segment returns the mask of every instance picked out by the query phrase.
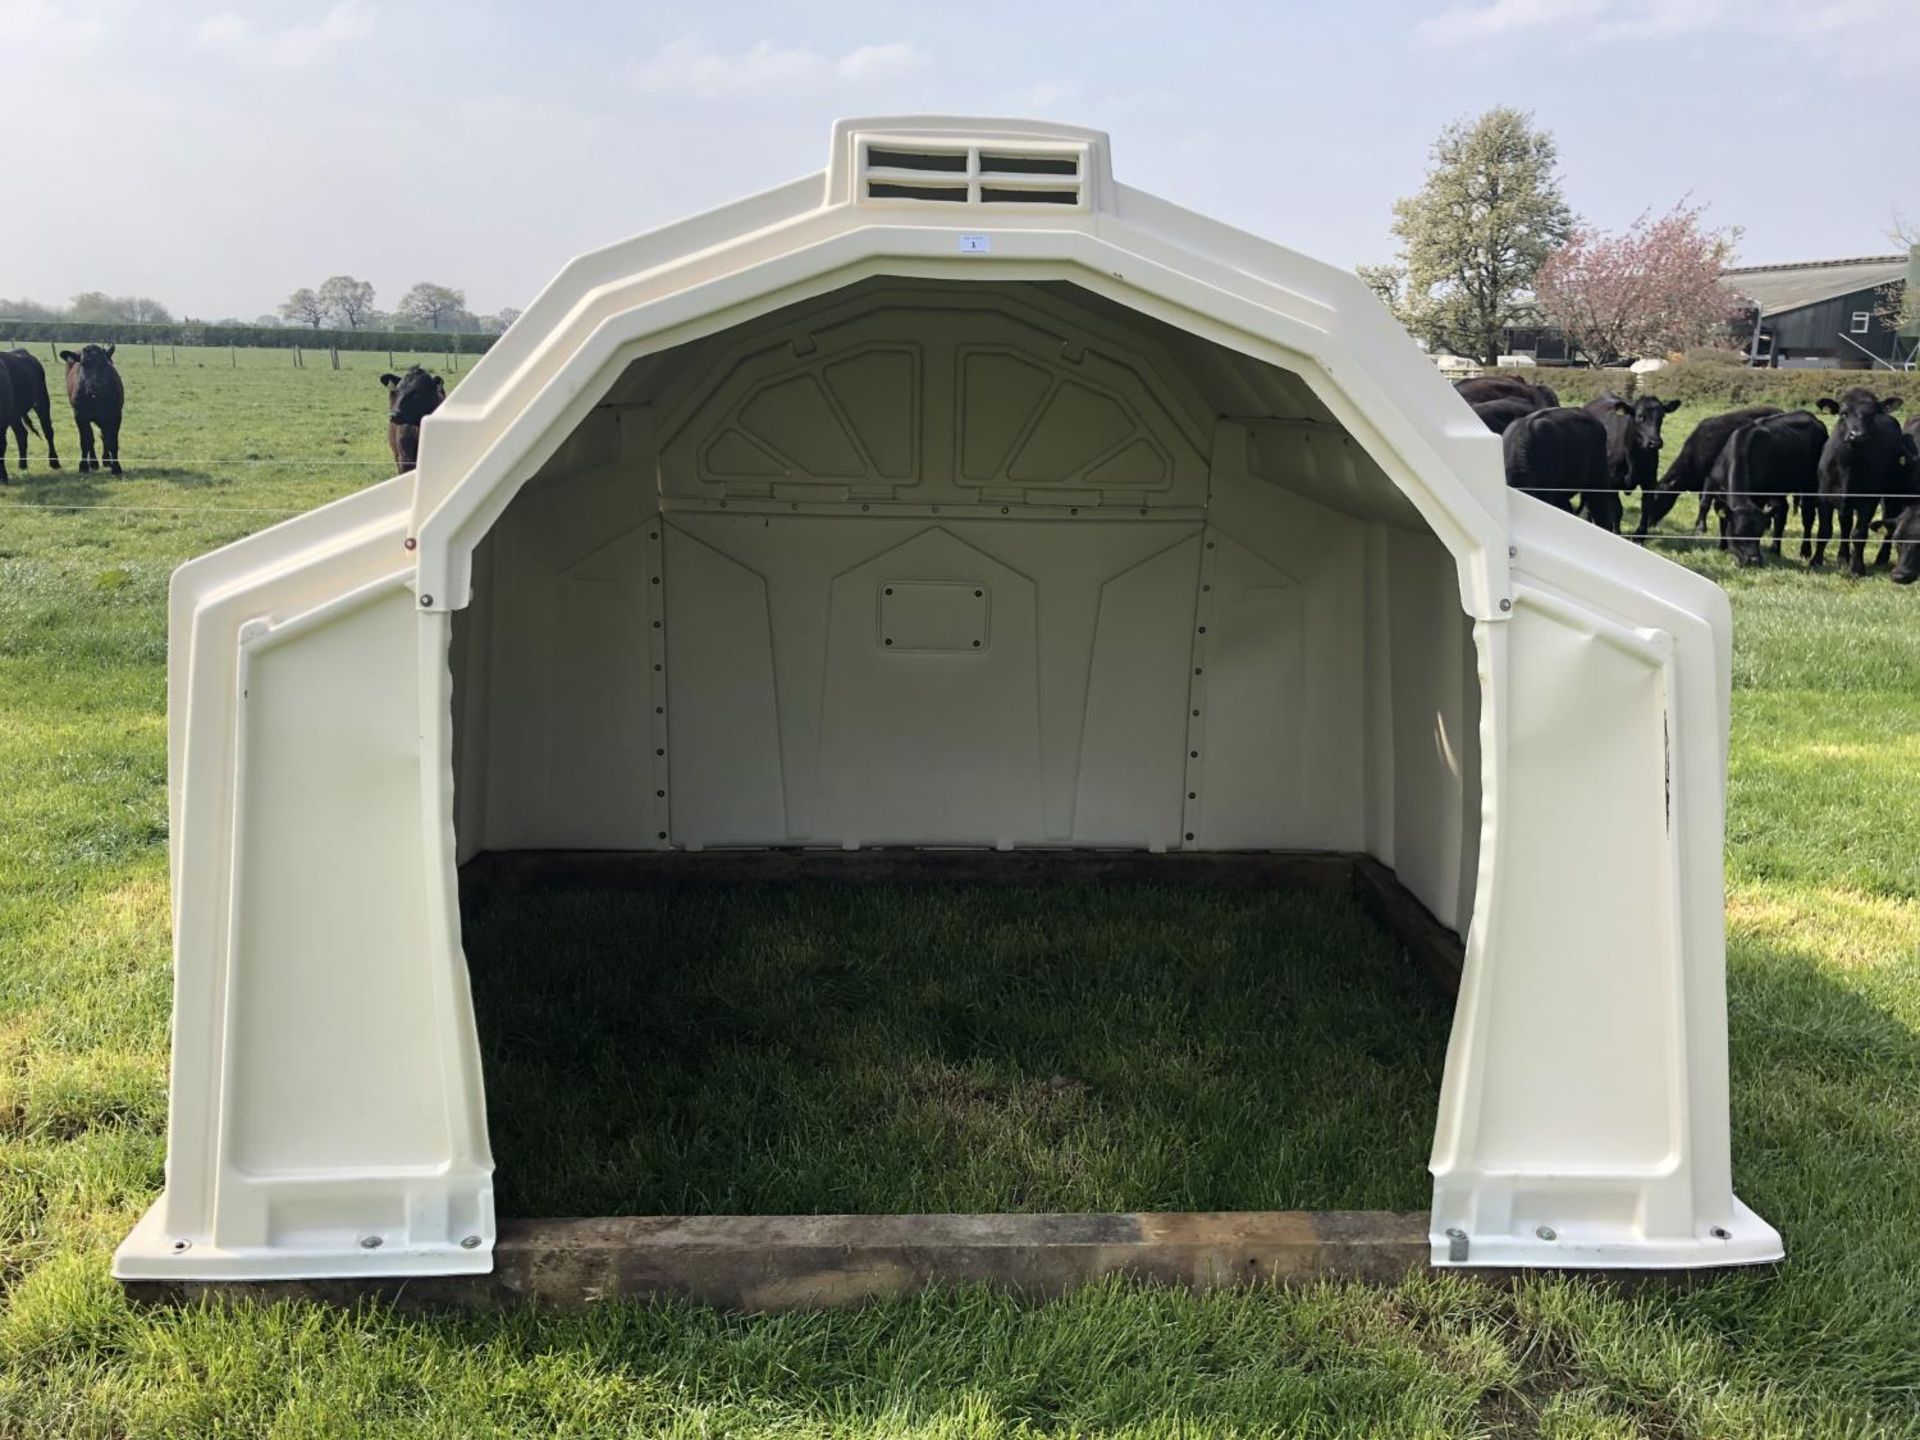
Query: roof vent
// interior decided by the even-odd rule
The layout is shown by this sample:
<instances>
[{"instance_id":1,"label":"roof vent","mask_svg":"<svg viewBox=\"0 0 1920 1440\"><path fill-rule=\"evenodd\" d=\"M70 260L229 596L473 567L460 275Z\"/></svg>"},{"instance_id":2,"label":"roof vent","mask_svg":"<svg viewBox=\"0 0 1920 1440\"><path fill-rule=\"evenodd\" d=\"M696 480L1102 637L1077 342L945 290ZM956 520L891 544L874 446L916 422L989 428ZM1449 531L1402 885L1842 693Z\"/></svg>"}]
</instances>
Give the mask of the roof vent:
<instances>
[{"instance_id":1,"label":"roof vent","mask_svg":"<svg viewBox=\"0 0 1920 1440\"><path fill-rule=\"evenodd\" d=\"M1088 147L1084 142L1008 140L974 143L862 135L858 143L858 197L870 201L907 201L991 206L1045 206L1088 209Z\"/></svg>"}]
</instances>

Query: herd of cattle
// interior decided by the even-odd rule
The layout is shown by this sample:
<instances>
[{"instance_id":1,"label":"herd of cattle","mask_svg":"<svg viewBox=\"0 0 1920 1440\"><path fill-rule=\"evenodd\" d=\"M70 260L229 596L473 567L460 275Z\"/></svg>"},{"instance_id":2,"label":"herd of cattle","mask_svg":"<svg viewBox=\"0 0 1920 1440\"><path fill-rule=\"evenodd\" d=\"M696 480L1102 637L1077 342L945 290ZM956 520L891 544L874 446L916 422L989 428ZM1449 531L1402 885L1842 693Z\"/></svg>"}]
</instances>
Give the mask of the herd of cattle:
<instances>
[{"instance_id":1,"label":"herd of cattle","mask_svg":"<svg viewBox=\"0 0 1920 1440\"><path fill-rule=\"evenodd\" d=\"M59 357L66 364L65 387L79 436L82 472L95 471L103 464L115 475L123 473L119 461L119 439L124 403L124 388L112 360L115 346L88 345L78 352L60 350ZM0 484L8 483L4 437L9 428L15 437L21 469L27 466L27 437L36 416L47 447L49 468L59 469L46 372L37 358L24 349L0 351ZM100 433L97 453L95 427Z\"/></svg>"},{"instance_id":2,"label":"herd of cattle","mask_svg":"<svg viewBox=\"0 0 1920 1440\"><path fill-rule=\"evenodd\" d=\"M1875 566L1893 563L1892 579L1903 584L1920 579L1920 417L1902 427L1892 414L1901 402L1857 386L1817 407L1835 418L1831 429L1813 412L1755 405L1710 417L1697 425L1664 475L1656 476L1664 419L1680 405L1647 394L1630 400L1606 392L1583 407L1562 406L1551 388L1517 376L1493 375L1458 381L1457 390L1490 429L1502 435L1508 485L1620 533L1626 494L1640 489L1643 507L1633 537L1643 539L1687 491L1701 495L1694 533L1704 536L1711 513L1720 514L1720 543L1745 567L1763 564L1762 543L1771 531L1771 551L1779 556L1790 510L1798 505L1802 523L1801 558L1819 568L1839 518L1838 564L1862 576L1870 526L1884 532ZM82 472L104 466L119 476L119 439L125 396L113 359L115 347L91 345L64 352L66 392L80 437ZM27 465L27 437L37 415L51 468L59 468L45 368L24 348L0 352L0 483L7 483L4 431L13 430L22 469ZM378 377L387 395L389 447L400 473L416 468L421 423L447 396L442 378L417 366Z\"/></svg>"},{"instance_id":3,"label":"herd of cattle","mask_svg":"<svg viewBox=\"0 0 1920 1440\"><path fill-rule=\"evenodd\" d=\"M1552 389L1516 376L1494 375L1459 381L1455 387L1489 428L1502 435L1508 485L1619 534L1624 512L1623 495L1639 488L1643 507L1633 537L1643 539L1687 491L1701 495L1693 532L1704 536L1711 514L1720 516L1720 542L1743 567L1763 564L1762 541L1771 533L1771 551L1779 556L1789 513L1797 504L1802 522L1801 556L1812 568L1821 566L1838 517L1837 563L1857 575L1865 574L1869 528L1883 531L1875 566L1892 565L1896 584L1920 580L1920 417L1903 429L1893 415L1901 401L1857 386L1816 406L1834 418L1832 429L1811 411L1752 405L1710 417L1697 425L1664 475L1656 477L1663 419L1680 405L1645 394L1630 401L1606 392L1583 407L1562 406Z\"/></svg>"},{"instance_id":4,"label":"herd of cattle","mask_svg":"<svg viewBox=\"0 0 1920 1440\"><path fill-rule=\"evenodd\" d=\"M103 464L113 475L121 475L119 440L125 404L124 384L113 362L116 347L87 344L78 352L63 350L57 353L66 366L65 387L79 436L82 473L97 470ZM60 469L46 373L40 361L25 349L0 350L0 484L9 483L4 442L5 431L12 430L22 471L28 467L28 433L40 434L46 443L49 469ZM384 373L378 378L388 395L390 449L401 473L413 470L417 461L420 424L447 396L443 381L415 364L402 375ZM100 433L96 454L95 427Z\"/></svg>"}]
</instances>

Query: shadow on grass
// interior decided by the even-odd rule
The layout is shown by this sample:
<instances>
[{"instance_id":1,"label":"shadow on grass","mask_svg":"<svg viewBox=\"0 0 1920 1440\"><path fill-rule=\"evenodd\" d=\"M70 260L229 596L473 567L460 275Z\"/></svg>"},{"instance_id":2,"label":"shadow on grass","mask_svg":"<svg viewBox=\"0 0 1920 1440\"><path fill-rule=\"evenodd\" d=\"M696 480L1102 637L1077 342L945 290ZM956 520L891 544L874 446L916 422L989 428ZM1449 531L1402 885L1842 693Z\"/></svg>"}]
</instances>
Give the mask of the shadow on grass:
<instances>
[{"instance_id":1,"label":"shadow on grass","mask_svg":"<svg viewBox=\"0 0 1920 1440\"><path fill-rule=\"evenodd\" d=\"M496 896L466 923L503 1214L764 1213L1423 1207L1448 1006L1346 896L1137 888L813 888L637 893L572 891Z\"/></svg>"},{"instance_id":2,"label":"shadow on grass","mask_svg":"<svg viewBox=\"0 0 1920 1440\"><path fill-rule=\"evenodd\" d=\"M131 506L156 503L171 492L207 490L232 486L232 479L207 468L168 466L146 467L124 461L124 474L115 476L105 470L83 473L71 468L53 472L38 470L13 475L11 487L21 503L50 509ZM168 487L164 491L151 488L155 482Z\"/></svg>"}]
</instances>

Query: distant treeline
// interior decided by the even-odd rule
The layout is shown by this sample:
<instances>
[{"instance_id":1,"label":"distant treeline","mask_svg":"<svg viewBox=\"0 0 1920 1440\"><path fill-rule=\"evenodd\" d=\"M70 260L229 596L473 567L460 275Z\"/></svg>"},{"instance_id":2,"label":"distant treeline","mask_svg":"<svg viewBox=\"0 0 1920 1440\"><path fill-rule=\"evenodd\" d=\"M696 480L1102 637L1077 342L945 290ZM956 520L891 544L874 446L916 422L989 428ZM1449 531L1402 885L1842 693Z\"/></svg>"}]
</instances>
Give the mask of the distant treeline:
<instances>
[{"instance_id":1,"label":"distant treeline","mask_svg":"<svg viewBox=\"0 0 1920 1440\"><path fill-rule=\"evenodd\" d=\"M162 324L146 324L61 320L19 320L0 317L0 344L15 345L24 343L219 346L264 347L281 349L433 352L484 353L498 336L468 332L331 329L210 324L193 320Z\"/></svg>"}]
</instances>

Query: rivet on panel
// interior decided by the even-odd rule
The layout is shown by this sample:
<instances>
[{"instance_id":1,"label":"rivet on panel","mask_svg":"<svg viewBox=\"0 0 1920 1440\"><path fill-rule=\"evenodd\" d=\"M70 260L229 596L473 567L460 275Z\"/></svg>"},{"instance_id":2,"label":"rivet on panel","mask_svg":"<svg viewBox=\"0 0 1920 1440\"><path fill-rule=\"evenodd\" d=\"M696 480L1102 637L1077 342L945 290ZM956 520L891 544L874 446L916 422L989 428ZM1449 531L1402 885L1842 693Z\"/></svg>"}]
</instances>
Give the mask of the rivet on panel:
<instances>
[{"instance_id":1,"label":"rivet on panel","mask_svg":"<svg viewBox=\"0 0 1920 1440\"><path fill-rule=\"evenodd\" d=\"M404 548L409 551L417 549L417 538L410 536L403 541Z\"/></svg>"},{"instance_id":2,"label":"rivet on panel","mask_svg":"<svg viewBox=\"0 0 1920 1440\"><path fill-rule=\"evenodd\" d=\"M1720 1240L1728 1240L1732 1237L1730 1231L1723 1226L1712 1226L1709 1232L1712 1238Z\"/></svg>"},{"instance_id":3,"label":"rivet on panel","mask_svg":"<svg viewBox=\"0 0 1920 1440\"><path fill-rule=\"evenodd\" d=\"M1190 758L1198 758L1199 754L1198 750L1192 750L1190 753Z\"/></svg>"},{"instance_id":4,"label":"rivet on panel","mask_svg":"<svg viewBox=\"0 0 1920 1440\"><path fill-rule=\"evenodd\" d=\"M1508 546L1508 552L1509 558L1517 558L1517 546Z\"/></svg>"},{"instance_id":5,"label":"rivet on panel","mask_svg":"<svg viewBox=\"0 0 1920 1440\"><path fill-rule=\"evenodd\" d=\"M658 834L658 839L665 841L668 837L668 832L664 831L660 831Z\"/></svg>"},{"instance_id":6,"label":"rivet on panel","mask_svg":"<svg viewBox=\"0 0 1920 1440\"><path fill-rule=\"evenodd\" d=\"M1197 633L1202 634L1208 633L1206 625L1202 625L1197 628Z\"/></svg>"},{"instance_id":7,"label":"rivet on panel","mask_svg":"<svg viewBox=\"0 0 1920 1440\"><path fill-rule=\"evenodd\" d=\"M894 642L891 637L888 637L883 640L883 644L888 647L892 646Z\"/></svg>"},{"instance_id":8,"label":"rivet on panel","mask_svg":"<svg viewBox=\"0 0 1920 1440\"><path fill-rule=\"evenodd\" d=\"M982 642L977 639L972 642L973 648L981 648Z\"/></svg>"},{"instance_id":9,"label":"rivet on panel","mask_svg":"<svg viewBox=\"0 0 1920 1440\"><path fill-rule=\"evenodd\" d=\"M1503 612L1510 612L1512 608L1512 603L1511 599L1504 598L1499 601L1499 609Z\"/></svg>"},{"instance_id":10,"label":"rivet on panel","mask_svg":"<svg viewBox=\"0 0 1920 1440\"><path fill-rule=\"evenodd\" d=\"M183 1253L191 1247L191 1241L184 1239L176 1239L172 1244L172 1249L175 1254Z\"/></svg>"},{"instance_id":11,"label":"rivet on panel","mask_svg":"<svg viewBox=\"0 0 1920 1440\"><path fill-rule=\"evenodd\" d=\"M1536 1236L1543 1241L1553 1241L1557 1239L1557 1233L1553 1227L1546 1225L1536 1227Z\"/></svg>"},{"instance_id":12,"label":"rivet on panel","mask_svg":"<svg viewBox=\"0 0 1920 1440\"><path fill-rule=\"evenodd\" d=\"M367 1235L360 1238L359 1243L360 1247L367 1250L379 1249L383 1243L382 1237L378 1235Z\"/></svg>"},{"instance_id":13,"label":"rivet on panel","mask_svg":"<svg viewBox=\"0 0 1920 1440\"><path fill-rule=\"evenodd\" d=\"M656 792L656 798L665 798L667 792L663 789L658 789Z\"/></svg>"},{"instance_id":14,"label":"rivet on panel","mask_svg":"<svg viewBox=\"0 0 1920 1440\"><path fill-rule=\"evenodd\" d=\"M664 748L656 748L656 756L664 756L665 752Z\"/></svg>"},{"instance_id":15,"label":"rivet on panel","mask_svg":"<svg viewBox=\"0 0 1920 1440\"><path fill-rule=\"evenodd\" d=\"M420 598L420 603L423 608L430 608L433 603L433 597L424 593Z\"/></svg>"},{"instance_id":16,"label":"rivet on panel","mask_svg":"<svg viewBox=\"0 0 1920 1440\"><path fill-rule=\"evenodd\" d=\"M468 1250L477 1249L482 1243L480 1235L470 1235L461 1238L460 1247Z\"/></svg>"},{"instance_id":17,"label":"rivet on panel","mask_svg":"<svg viewBox=\"0 0 1920 1440\"><path fill-rule=\"evenodd\" d=\"M1197 800L1197 792L1193 791L1189 791L1187 794L1187 800Z\"/></svg>"}]
</instances>

